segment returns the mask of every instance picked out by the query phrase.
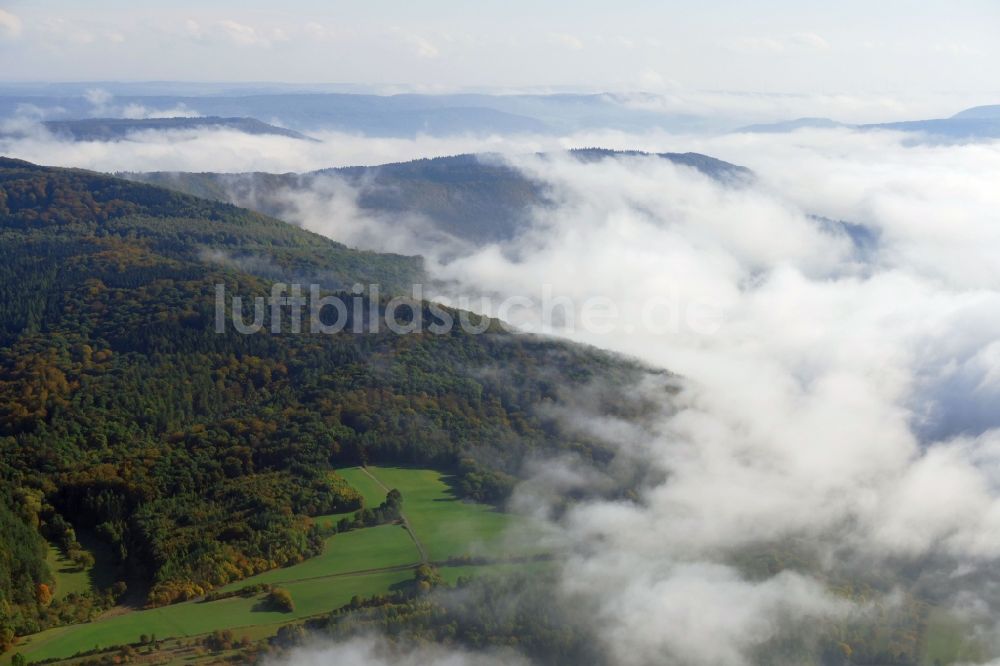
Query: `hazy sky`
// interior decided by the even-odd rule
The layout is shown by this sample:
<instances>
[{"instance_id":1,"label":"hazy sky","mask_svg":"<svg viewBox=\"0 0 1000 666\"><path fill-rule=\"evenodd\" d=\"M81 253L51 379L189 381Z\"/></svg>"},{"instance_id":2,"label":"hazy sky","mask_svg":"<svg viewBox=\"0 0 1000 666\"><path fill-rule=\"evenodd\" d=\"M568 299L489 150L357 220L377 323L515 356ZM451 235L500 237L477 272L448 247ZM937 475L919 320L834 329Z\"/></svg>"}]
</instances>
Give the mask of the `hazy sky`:
<instances>
[{"instance_id":1,"label":"hazy sky","mask_svg":"<svg viewBox=\"0 0 1000 666\"><path fill-rule=\"evenodd\" d=\"M991 92L1000 89L995 74L1000 58L1000 4L995 0L847 0L816 2L797 0L717 0L713 2L622 0L616 2L520 0L449 0L338 2L306 0L137 3L120 0L0 0L0 80L172 80L350 82L448 89L466 86L571 86L590 89L666 91L679 88L788 92Z\"/></svg>"}]
</instances>

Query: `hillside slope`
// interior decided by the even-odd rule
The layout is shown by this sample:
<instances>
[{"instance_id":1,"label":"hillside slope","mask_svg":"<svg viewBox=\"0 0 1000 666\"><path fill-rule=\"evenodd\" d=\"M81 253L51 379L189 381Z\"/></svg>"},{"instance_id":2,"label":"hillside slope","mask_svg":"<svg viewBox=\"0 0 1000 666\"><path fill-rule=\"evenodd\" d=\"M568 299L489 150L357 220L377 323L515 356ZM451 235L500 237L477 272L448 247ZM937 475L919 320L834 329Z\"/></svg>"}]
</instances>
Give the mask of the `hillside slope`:
<instances>
[{"instance_id":1,"label":"hillside slope","mask_svg":"<svg viewBox=\"0 0 1000 666\"><path fill-rule=\"evenodd\" d=\"M457 489L471 498L496 501L505 495L524 457L538 451L573 451L585 458L607 460L611 452L580 435L567 436L539 405L559 403L565 393L595 381L612 387L640 372L636 366L592 350L506 333L493 323L484 335L464 332L395 334L385 329L334 333L291 332L282 310L282 333L269 333L272 313L265 312L261 332L244 336L228 325L221 334L214 329L216 284L245 298L269 294L273 280L318 276L328 294L350 305L350 318L384 312L387 302L337 291L354 282L380 282L398 288L420 272L413 258L359 252L256 213L86 171L42 167L4 158L0 162L0 438L0 522L17 524L0 536L4 552L15 552L1 563L0 630L9 638L69 620L51 609L39 586L51 583L40 539L14 547L7 540L41 532L54 542L72 541L72 529L86 529L110 546L118 561L118 578L149 589L148 601L159 604L196 596L208 589L318 553L322 541L307 517L357 508L359 498L329 473L335 467L375 461L429 465L455 471Z\"/></svg>"}]
</instances>

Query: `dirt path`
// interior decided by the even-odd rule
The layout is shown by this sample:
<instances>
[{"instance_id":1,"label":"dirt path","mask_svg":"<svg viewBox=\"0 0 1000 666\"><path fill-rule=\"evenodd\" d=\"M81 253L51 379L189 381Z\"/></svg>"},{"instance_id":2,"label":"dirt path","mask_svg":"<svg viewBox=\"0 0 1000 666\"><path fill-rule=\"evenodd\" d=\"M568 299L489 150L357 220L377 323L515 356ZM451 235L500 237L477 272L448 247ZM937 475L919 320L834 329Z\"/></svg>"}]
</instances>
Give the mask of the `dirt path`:
<instances>
[{"instance_id":1,"label":"dirt path","mask_svg":"<svg viewBox=\"0 0 1000 666\"><path fill-rule=\"evenodd\" d=\"M430 561L426 550L413 529L404 513L400 512L400 517L402 525L408 533L415 545L420 555L420 564L426 564ZM359 468L377 484L388 493L391 489L369 471L364 465ZM405 504L405 496L403 500Z\"/></svg>"}]
</instances>

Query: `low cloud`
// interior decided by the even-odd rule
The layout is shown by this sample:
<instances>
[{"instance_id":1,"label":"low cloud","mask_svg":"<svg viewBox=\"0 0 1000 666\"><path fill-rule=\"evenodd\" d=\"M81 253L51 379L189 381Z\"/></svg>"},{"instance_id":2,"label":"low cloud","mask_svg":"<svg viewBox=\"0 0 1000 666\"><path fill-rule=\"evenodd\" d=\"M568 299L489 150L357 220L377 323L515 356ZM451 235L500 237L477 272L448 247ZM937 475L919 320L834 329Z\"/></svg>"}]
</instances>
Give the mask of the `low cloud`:
<instances>
[{"instance_id":1,"label":"low cloud","mask_svg":"<svg viewBox=\"0 0 1000 666\"><path fill-rule=\"evenodd\" d=\"M673 138L675 149L695 149L753 167L759 178L751 187L733 188L657 158L620 158L585 164L568 157L507 156L508 163L545 184L553 205L536 211L533 224L515 239L443 255L417 235L406 238L444 285L441 294L536 295L543 285L572 301L602 295L617 304L623 324L609 333L579 327L552 332L634 356L682 375L679 394L660 399L665 412L647 428L625 432L613 422L590 423L585 413L563 415L647 466L652 480L634 501L587 499L561 511L545 511L545 503L560 500L537 489L603 483L602 474L570 461L551 461L522 490L521 504L550 522L548 534L567 552L562 591L576 603L589 603L596 631L617 664L653 664L669 657L686 664L745 664L781 636L807 637L809 627L857 616L866 609L829 593L827 581L883 572L897 586L920 585L933 603L945 607L978 606L981 627L995 626L1000 604L982 585L1000 558L1000 423L994 407L1000 394L1000 278L994 267L1000 249L999 143L947 146L914 146L897 134L828 130L765 137ZM811 569L749 579L729 561L747 550L792 542L805 550ZM637 316L642 304L658 298L680 309L708 306L721 314L713 330L690 326L684 317L657 331ZM859 257L846 233L833 233L812 215L862 224L880 239L871 254ZM320 193L298 211L303 225L331 216ZM514 321L526 329L545 330L536 311L526 309ZM339 218L349 225L372 222L356 210ZM660 148L661 137L646 135L631 145ZM891 608L895 595L885 592L880 607Z\"/></svg>"},{"instance_id":2,"label":"low cloud","mask_svg":"<svg viewBox=\"0 0 1000 666\"><path fill-rule=\"evenodd\" d=\"M410 646L394 645L376 637L364 637L325 646L315 645L294 650L283 656L279 663L289 663L298 666L325 666L332 663L341 666L425 666L432 663L438 666L527 666L528 662L518 656L513 650L499 651L493 654L452 649L431 645Z\"/></svg>"},{"instance_id":3,"label":"low cloud","mask_svg":"<svg viewBox=\"0 0 1000 666\"><path fill-rule=\"evenodd\" d=\"M110 103L114 96L107 90L100 88L93 88L85 91L83 96L90 105L94 114L99 116L107 113L109 103Z\"/></svg>"},{"instance_id":4,"label":"low cloud","mask_svg":"<svg viewBox=\"0 0 1000 666\"><path fill-rule=\"evenodd\" d=\"M115 104L115 95L103 88L91 88L84 92L83 97L91 106L91 114L96 117L117 117L130 119L184 117L198 117L199 113L182 103L170 108L159 109L151 108L139 103L131 102L124 104ZM10 147L12 152L35 149L45 149L56 152L60 146L69 149L80 148L84 142L68 142L50 137L39 146L40 136L36 136L25 146L14 145ZM7 122L20 121L42 117L55 110L49 109L38 109L36 113L29 109L19 109L18 115Z\"/></svg>"},{"instance_id":5,"label":"low cloud","mask_svg":"<svg viewBox=\"0 0 1000 666\"><path fill-rule=\"evenodd\" d=\"M558 208L539 212L535 229L503 249L490 247L435 268L451 281L487 292L522 293L544 283L572 299L596 293L613 297L626 314L629 304L666 296L677 304L704 303L722 309L721 325L711 333L684 327L653 333L638 320L608 336L573 330L572 338L634 355L685 376L684 389L638 455L667 481L647 488L637 503L581 502L557 522L577 554L565 571L568 586L593 591L602 611L597 627L621 663L656 663L658 654L674 654L682 664L746 663L774 629L805 613L834 619L843 609L823 591L822 576L850 575L855 561L923 565L922 577L942 579L933 601L946 606L978 596L992 622L1000 611L995 600L949 576L956 569L988 577L1000 555L1000 479L996 472L1000 420L992 407L1000 394L1000 279L990 265L1000 248L996 178L1000 177L1000 144L932 148L906 145L899 137L836 131L749 142L734 137L691 142L709 152L754 167L761 180L753 189L734 191L687 170L648 159L584 165L568 160L515 159L525 172L550 184ZM770 579L763 588L724 568L725 553L790 539L808 545L820 567L799 579ZM866 262L850 252L843 237L824 235L807 212L863 223L880 235L879 250ZM661 620L704 605L695 623ZM767 605L768 598L799 606L793 609ZM699 627L713 628L699 640ZM753 608L745 617L732 609Z\"/></svg>"},{"instance_id":6,"label":"low cloud","mask_svg":"<svg viewBox=\"0 0 1000 666\"><path fill-rule=\"evenodd\" d=\"M0 152L31 161L105 171L149 171L153 170L235 172L263 171L275 173L299 172L339 166L371 165L468 152L489 152L497 150L511 150L521 152L563 148L565 142L555 137L524 136L508 138L496 135L439 137L423 136L412 138L374 138L339 132L309 132L318 142L310 142L274 135L252 135L236 131L200 129L144 132L126 142L72 141L44 134L0 137ZM122 116L126 113L141 113L148 117L201 115L189 107L169 109L149 109L143 106L119 107L111 103L103 109L104 114ZM26 114L6 122L24 124L38 114ZM589 135L580 139L581 143L590 140ZM40 109L40 114L52 110Z\"/></svg>"},{"instance_id":7,"label":"low cloud","mask_svg":"<svg viewBox=\"0 0 1000 666\"><path fill-rule=\"evenodd\" d=\"M285 192L289 219L333 237L374 248L425 254L442 296L465 294L536 295L543 285L571 300L600 296L613 300L622 315L617 328L601 334L580 326L554 332L679 373L677 393L647 393L665 408L640 429L625 430L612 420L586 427L649 469L649 480L632 499L587 499L564 511L537 511L567 554L561 590L593 613L595 631L617 663L747 664L771 642L866 610L830 593L828 581L879 570L897 587L916 585L938 606L964 609L967 621L987 632L998 624L1000 602L990 591L1000 551L1000 345L1000 190L1000 143L916 146L897 133L838 129L775 135L696 137L598 132L554 139L533 137L382 140L329 134L314 148L280 138L217 133L169 137L151 134L148 142L103 148L26 139L15 146L58 162L95 167L299 171L335 163L392 161L412 155L494 148L523 173L542 182L554 205L536 210L529 226L511 241L473 246L433 241L433 221L413 217L375 218L358 210L356 190L335 179L319 181L311 192ZM535 156L533 151L582 144L657 150L695 150L752 167L756 182L736 189L657 158L619 158L586 163L564 156ZM750 578L731 559L745 550L790 542L805 550L812 568ZM658 300L680 312L709 308L718 314L710 330L682 317L657 330L641 318L642 304ZM535 485L600 483L604 470L588 470L575 461L560 461L561 467L544 468ZM879 240L871 252L859 257L846 233L834 233L813 216L862 224ZM375 641L296 656L300 659L382 659ZM515 322L528 329L545 330L532 310L522 310ZM485 658L481 655L416 653L424 660ZM886 590L878 601L890 606L895 594ZM539 503L558 500L540 491Z\"/></svg>"},{"instance_id":8,"label":"low cloud","mask_svg":"<svg viewBox=\"0 0 1000 666\"><path fill-rule=\"evenodd\" d=\"M627 666L673 663L697 665L738 666L748 663L748 655L775 639L792 636L800 639L814 633L819 621L846 616L852 607L849 603L830 594L814 581L795 574L783 573L765 581L750 583L729 567L706 563L663 564L652 570L646 557L638 557L628 549L608 548L590 558L572 560L565 568L566 585L574 592L596 600L595 627L610 646L612 663Z\"/></svg>"},{"instance_id":9,"label":"low cloud","mask_svg":"<svg viewBox=\"0 0 1000 666\"><path fill-rule=\"evenodd\" d=\"M120 113L121 117L129 119L162 118L187 117L197 117L201 115L198 112L182 103L172 108L160 109L150 108L138 103L129 103L122 108Z\"/></svg>"}]
</instances>

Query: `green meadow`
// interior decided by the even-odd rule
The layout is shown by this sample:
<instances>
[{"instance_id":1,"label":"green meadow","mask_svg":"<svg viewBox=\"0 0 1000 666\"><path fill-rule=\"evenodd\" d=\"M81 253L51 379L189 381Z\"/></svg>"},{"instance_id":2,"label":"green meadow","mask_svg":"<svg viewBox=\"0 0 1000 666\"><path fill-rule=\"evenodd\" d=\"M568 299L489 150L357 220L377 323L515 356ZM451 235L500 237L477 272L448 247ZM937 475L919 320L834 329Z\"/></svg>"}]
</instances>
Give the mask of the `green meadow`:
<instances>
[{"instance_id":1,"label":"green meadow","mask_svg":"<svg viewBox=\"0 0 1000 666\"><path fill-rule=\"evenodd\" d=\"M936 666L940 664L967 663L982 663L987 652L979 642L972 637L971 626L943 609L935 608L930 611L926 630L923 637L921 666Z\"/></svg>"},{"instance_id":2,"label":"green meadow","mask_svg":"<svg viewBox=\"0 0 1000 666\"><path fill-rule=\"evenodd\" d=\"M91 589L91 569L80 569L55 546L49 545L46 562L54 578L55 587L53 595L55 599L61 599L72 593L82 593Z\"/></svg>"},{"instance_id":3,"label":"green meadow","mask_svg":"<svg viewBox=\"0 0 1000 666\"><path fill-rule=\"evenodd\" d=\"M397 525L383 525L376 527L354 530L327 538L323 554L292 566L273 570L231 584L219 590L224 592L239 589L246 586L261 583L274 585L297 581L306 581L314 579L376 569L414 565L419 562L419 556L415 546L405 530Z\"/></svg>"},{"instance_id":4,"label":"green meadow","mask_svg":"<svg viewBox=\"0 0 1000 666\"><path fill-rule=\"evenodd\" d=\"M222 629L231 629L238 633L240 628L258 625L272 625L321 614L347 604L354 595L368 596L386 591L411 579L412 572L404 571L283 584L291 593L295 602L295 612L287 613L269 610L264 603L265 594L249 598L236 597L210 602L189 602L153 609L129 612L93 622L52 629L26 638L11 652L20 652L30 661L71 656L79 652L139 641L140 635L155 635L160 638L198 635Z\"/></svg>"},{"instance_id":5,"label":"green meadow","mask_svg":"<svg viewBox=\"0 0 1000 666\"><path fill-rule=\"evenodd\" d=\"M367 507L375 507L382 503L385 499L387 492L376 480L372 478L373 472L376 468L368 467L369 474L361 467L354 467L337 470L337 474L346 480L349 484L363 495ZM404 495L404 503L409 501Z\"/></svg>"},{"instance_id":6,"label":"green meadow","mask_svg":"<svg viewBox=\"0 0 1000 666\"><path fill-rule=\"evenodd\" d=\"M424 545L431 561L437 562L464 555L498 557L522 553L524 549L508 548L503 537L517 518L486 505L462 501L455 497L442 474L432 470L389 467L369 467L368 471L387 487L398 489L403 495L403 510L417 536ZM383 496L386 492L380 488Z\"/></svg>"},{"instance_id":7,"label":"green meadow","mask_svg":"<svg viewBox=\"0 0 1000 666\"><path fill-rule=\"evenodd\" d=\"M72 593L82 593L92 589L104 589L113 584L115 577L111 554L106 546L98 541L91 533L85 530L78 530L77 537L86 550L94 556L96 562L93 566L82 569L66 557L62 551L54 546L50 545L47 553L46 562L55 579L54 599L61 599Z\"/></svg>"},{"instance_id":8,"label":"green meadow","mask_svg":"<svg viewBox=\"0 0 1000 666\"><path fill-rule=\"evenodd\" d=\"M248 598L238 596L209 602L191 601L160 608L122 612L88 623L56 628L27 637L3 659L18 651L30 661L69 657L81 652L139 641L140 635L155 635L159 639L196 636L227 628L237 634L258 632L266 628L268 635L285 622L323 614L347 604L354 595L363 597L385 592L410 581L421 556L413 539L402 525L384 525L336 534L326 539L323 553L290 567L272 570L218 589L224 593L255 584L279 585L291 591L296 609L288 614L267 608L264 593ZM444 475L433 470L385 467L342 469L337 472L365 497L366 506L378 506L385 498L387 488L397 488L403 495L403 513L433 562L464 555L498 557L505 554L503 535L518 519L483 505L461 501L454 496ZM70 571L54 548L49 560L57 578L57 594L87 590L93 583L94 572ZM459 577L520 566L544 566L538 563L479 566L466 565L442 567L442 577L452 582ZM318 525L329 525L350 513L314 517Z\"/></svg>"}]
</instances>

